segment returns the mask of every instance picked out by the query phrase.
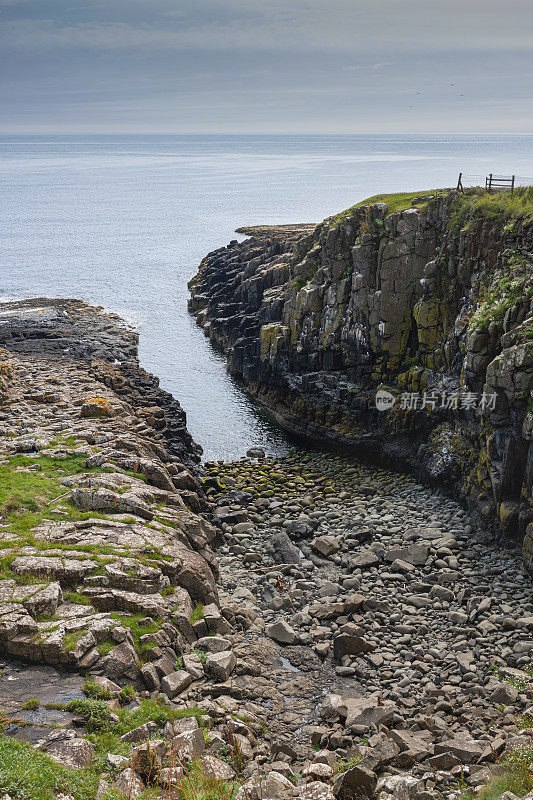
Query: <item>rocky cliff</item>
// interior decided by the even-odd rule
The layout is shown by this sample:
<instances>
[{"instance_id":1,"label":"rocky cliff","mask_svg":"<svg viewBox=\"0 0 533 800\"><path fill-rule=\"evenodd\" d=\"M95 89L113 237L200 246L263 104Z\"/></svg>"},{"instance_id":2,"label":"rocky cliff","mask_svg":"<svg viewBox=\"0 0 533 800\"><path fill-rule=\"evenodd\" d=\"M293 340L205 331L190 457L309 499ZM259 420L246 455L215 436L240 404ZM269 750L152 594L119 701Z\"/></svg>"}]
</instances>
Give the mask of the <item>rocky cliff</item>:
<instances>
[{"instance_id":1,"label":"rocky cliff","mask_svg":"<svg viewBox=\"0 0 533 800\"><path fill-rule=\"evenodd\" d=\"M333 442L390 465L413 469L426 480L435 481L459 493L494 531L525 540L525 558L530 565L533 546L531 487L533 476L533 345L531 252L533 239L531 190L520 190L512 196L448 192L375 197L323 222L310 232L309 226L259 229L243 243L235 242L206 256L192 282L190 307L212 342L225 350L230 371L245 378L249 391L268 407L285 428L315 440ZM376 408L376 394L380 389L386 409Z\"/></svg>"},{"instance_id":2,"label":"rocky cliff","mask_svg":"<svg viewBox=\"0 0 533 800\"><path fill-rule=\"evenodd\" d=\"M151 689L158 687L164 677L175 670L176 657L196 635L190 621L196 604L206 604L218 619L215 559L209 546L216 532L199 513L207 506L201 483L188 467L199 461L199 450L186 429L184 412L172 397L159 389L157 379L140 369L137 358L137 335L120 318L76 301L37 300L3 305L0 321L0 654L80 670L89 668L112 679L140 680ZM207 633L203 614L200 634Z\"/></svg>"}]
</instances>

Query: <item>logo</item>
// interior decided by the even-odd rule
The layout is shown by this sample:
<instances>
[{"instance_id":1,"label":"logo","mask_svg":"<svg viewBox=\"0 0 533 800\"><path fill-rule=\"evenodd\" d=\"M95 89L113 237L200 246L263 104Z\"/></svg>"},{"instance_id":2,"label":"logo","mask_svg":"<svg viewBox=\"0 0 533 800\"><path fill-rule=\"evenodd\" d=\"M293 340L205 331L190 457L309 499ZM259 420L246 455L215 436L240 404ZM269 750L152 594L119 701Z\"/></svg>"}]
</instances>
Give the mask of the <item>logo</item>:
<instances>
[{"instance_id":1,"label":"logo","mask_svg":"<svg viewBox=\"0 0 533 800\"><path fill-rule=\"evenodd\" d=\"M379 390L376 394L375 400L375 404L378 411L386 411L390 409L394 406L395 402L395 397L389 392L385 390Z\"/></svg>"}]
</instances>

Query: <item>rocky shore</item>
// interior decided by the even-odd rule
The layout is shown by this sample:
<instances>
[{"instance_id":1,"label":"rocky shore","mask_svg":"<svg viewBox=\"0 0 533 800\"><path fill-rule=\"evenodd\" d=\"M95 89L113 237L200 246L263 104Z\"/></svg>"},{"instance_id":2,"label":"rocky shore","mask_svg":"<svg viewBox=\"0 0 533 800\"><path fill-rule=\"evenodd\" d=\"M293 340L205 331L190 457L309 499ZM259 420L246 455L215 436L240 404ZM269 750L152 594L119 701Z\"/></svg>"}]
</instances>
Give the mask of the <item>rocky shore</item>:
<instances>
[{"instance_id":1,"label":"rocky shore","mask_svg":"<svg viewBox=\"0 0 533 800\"><path fill-rule=\"evenodd\" d=\"M496 534L524 542L524 560L531 566L532 539L533 423L533 336L532 298L533 196L529 188L512 195L446 191L383 196L371 199L326 220L310 233L309 226L246 229L251 238L208 254L192 282L190 308L212 342L224 350L230 371L243 378L251 394L262 402L286 429L315 441L340 445L378 463L411 470L423 481L443 486L468 502L471 511ZM376 408L377 391L382 392L389 405Z\"/></svg>"},{"instance_id":2,"label":"rocky shore","mask_svg":"<svg viewBox=\"0 0 533 800\"><path fill-rule=\"evenodd\" d=\"M270 462L258 452L236 463L198 463L200 451L187 432L182 408L138 364L136 334L116 316L76 301L37 300L3 306L0 316L0 790L13 800L85 800L127 797L174 797L189 800L354 800L360 798L419 800L473 796L495 781L523 796L533 785L526 765L533 762L531 737L533 614L529 579L518 550L501 548L474 515L440 489L419 483L414 477L331 453L301 452Z\"/></svg>"}]
</instances>

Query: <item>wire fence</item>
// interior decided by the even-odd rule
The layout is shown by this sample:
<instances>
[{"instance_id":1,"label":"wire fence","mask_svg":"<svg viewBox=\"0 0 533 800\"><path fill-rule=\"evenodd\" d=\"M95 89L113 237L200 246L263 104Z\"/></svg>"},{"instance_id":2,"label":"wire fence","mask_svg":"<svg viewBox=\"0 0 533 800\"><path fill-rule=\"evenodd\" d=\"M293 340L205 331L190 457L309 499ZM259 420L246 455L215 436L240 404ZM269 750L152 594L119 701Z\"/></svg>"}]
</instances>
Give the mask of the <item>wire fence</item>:
<instances>
[{"instance_id":1,"label":"wire fence","mask_svg":"<svg viewBox=\"0 0 533 800\"><path fill-rule=\"evenodd\" d=\"M533 176L522 176L516 175L512 176L508 175L497 175L493 174L492 176L477 174L470 174L460 173L458 187L460 183L463 188L473 188L477 187L485 189L487 185L487 182L491 176L494 184L501 181L511 181L511 178L514 177L514 188L519 187L525 187L533 185ZM496 188L495 184L492 188Z\"/></svg>"}]
</instances>

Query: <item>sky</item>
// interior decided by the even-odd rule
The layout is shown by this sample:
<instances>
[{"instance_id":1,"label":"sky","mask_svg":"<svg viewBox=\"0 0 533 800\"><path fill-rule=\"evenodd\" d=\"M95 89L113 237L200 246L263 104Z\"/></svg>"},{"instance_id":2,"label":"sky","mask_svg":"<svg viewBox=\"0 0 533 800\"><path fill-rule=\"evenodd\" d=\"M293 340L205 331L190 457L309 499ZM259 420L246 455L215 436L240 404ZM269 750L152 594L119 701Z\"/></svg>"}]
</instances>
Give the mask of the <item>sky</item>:
<instances>
[{"instance_id":1,"label":"sky","mask_svg":"<svg viewBox=\"0 0 533 800\"><path fill-rule=\"evenodd\" d=\"M533 133L533 2L525 0L238 0L0 0L0 132L35 133L341 133Z\"/></svg>"}]
</instances>

